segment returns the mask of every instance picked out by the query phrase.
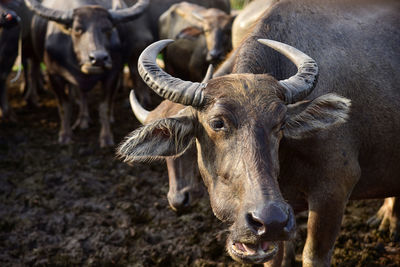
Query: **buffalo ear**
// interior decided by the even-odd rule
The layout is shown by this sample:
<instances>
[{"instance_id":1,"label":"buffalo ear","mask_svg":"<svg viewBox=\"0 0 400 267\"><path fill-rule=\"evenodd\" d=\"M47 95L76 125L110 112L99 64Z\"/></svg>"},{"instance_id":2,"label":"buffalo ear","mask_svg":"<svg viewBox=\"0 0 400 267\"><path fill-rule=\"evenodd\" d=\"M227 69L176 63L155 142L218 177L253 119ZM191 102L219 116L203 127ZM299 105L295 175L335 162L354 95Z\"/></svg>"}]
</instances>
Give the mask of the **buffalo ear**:
<instances>
[{"instance_id":1,"label":"buffalo ear","mask_svg":"<svg viewBox=\"0 0 400 267\"><path fill-rule=\"evenodd\" d=\"M183 39L194 40L200 36L202 33L203 35L203 31L201 28L193 26L190 26L183 29L176 35L175 39Z\"/></svg>"},{"instance_id":2,"label":"buffalo ear","mask_svg":"<svg viewBox=\"0 0 400 267\"><path fill-rule=\"evenodd\" d=\"M315 133L321 130L327 129L335 125L343 124L348 118L350 110L351 102L349 99L333 94L325 94L311 101L304 101L296 103L292 105L288 105L288 115L283 132L286 138L296 139L300 139L312 136Z\"/></svg>"},{"instance_id":3,"label":"buffalo ear","mask_svg":"<svg viewBox=\"0 0 400 267\"><path fill-rule=\"evenodd\" d=\"M180 156L191 145L194 139L194 127L192 118L189 116L181 116L157 120L134 131L129 135L125 139L117 149L117 155L122 158L127 162L148 161L173 156Z\"/></svg>"}]
</instances>

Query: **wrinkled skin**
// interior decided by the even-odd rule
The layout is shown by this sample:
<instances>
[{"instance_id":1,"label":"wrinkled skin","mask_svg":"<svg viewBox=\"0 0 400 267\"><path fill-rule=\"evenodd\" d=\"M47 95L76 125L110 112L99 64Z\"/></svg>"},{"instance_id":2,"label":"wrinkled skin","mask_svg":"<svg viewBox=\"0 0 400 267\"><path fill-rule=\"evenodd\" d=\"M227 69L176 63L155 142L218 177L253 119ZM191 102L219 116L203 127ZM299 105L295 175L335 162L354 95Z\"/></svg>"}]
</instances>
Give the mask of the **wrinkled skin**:
<instances>
[{"instance_id":1,"label":"wrinkled skin","mask_svg":"<svg viewBox=\"0 0 400 267\"><path fill-rule=\"evenodd\" d=\"M206 8L191 3L184 2L174 5L161 15L159 22L160 34L159 32L160 39L176 39L177 41L166 49L164 53L164 59L166 66L166 70L170 73L174 73L181 78L193 81L201 81L206 72L207 68L209 64L217 64L223 60L225 56L231 49L231 28L234 17L216 8ZM180 60L185 57L189 60Z\"/></svg>"},{"instance_id":2,"label":"wrinkled skin","mask_svg":"<svg viewBox=\"0 0 400 267\"><path fill-rule=\"evenodd\" d=\"M398 13L400 7L397 1L327 1L322 4L310 0L298 1L281 1L263 15L251 34L241 44L233 60L232 74L212 79L203 89L204 101L188 107L178 116L156 121L133 132L119 148L118 153L128 161L139 161L181 155L195 140L198 154L198 166L209 193L212 209L217 217L231 225L227 245L228 252L237 262L260 263L268 261L270 265L279 266L283 253L283 242L290 239L294 233L294 213L308 209L307 237L303 253L303 266L329 266L334 243L339 231L344 209L349 199L382 198L400 195L399 172L400 142L397 135L400 130L398 89L400 64L399 47L400 38ZM321 70L318 83L314 90L293 102L281 82L295 72L291 62L257 42L258 38L267 38L288 43L314 58ZM358 27L369 30L362 32Z\"/></svg>"}]
</instances>

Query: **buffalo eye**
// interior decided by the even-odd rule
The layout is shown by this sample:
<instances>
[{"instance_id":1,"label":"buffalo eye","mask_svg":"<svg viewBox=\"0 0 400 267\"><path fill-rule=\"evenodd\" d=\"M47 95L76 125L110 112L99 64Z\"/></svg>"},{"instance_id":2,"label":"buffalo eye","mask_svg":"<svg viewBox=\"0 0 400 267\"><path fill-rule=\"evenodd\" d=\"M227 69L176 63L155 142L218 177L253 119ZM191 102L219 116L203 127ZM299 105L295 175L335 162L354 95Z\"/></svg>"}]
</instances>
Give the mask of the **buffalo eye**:
<instances>
[{"instance_id":1,"label":"buffalo eye","mask_svg":"<svg viewBox=\"0 0 400 267\"><path fill-rule=\"evenodd\" d=\"M216 131L220 131L225 129L225 124L223 120L221 119L214 119L210 121L210 124L209 122L211 128Z\"/></svg>"},{"instance_id":2,"label":"buffalo eye","mask_svg":"<svg viewBox=\"0 0 400 267\"><path fill-rule=\"evenodd\" d=\"M75 34L77 34L78 35L83 33L83 28L78 26L79 27L74 27L74 29L73 29Z\"/></svg>"}]
</instances>

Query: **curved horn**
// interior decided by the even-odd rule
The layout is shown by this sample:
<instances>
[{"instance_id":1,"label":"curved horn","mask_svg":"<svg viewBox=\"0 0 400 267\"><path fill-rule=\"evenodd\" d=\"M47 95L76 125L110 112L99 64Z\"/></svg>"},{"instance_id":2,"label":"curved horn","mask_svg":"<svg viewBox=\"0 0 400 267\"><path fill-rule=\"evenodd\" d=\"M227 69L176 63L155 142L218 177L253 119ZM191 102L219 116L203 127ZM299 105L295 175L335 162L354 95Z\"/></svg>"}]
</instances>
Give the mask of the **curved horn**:
<instances>
[{"instance_id":1,"label":"curved horn","mask_svg":"<svg viewBox=\"0 0 400 267\"><path fill-rule=\"evenodd\" d=\"M141 54L138 61L138 71L142 78L150 88L162 97L171 100L171 101L185 105L195 106L202 106L204 103L204 97L203 90L207 85L207 83L202 83L186 81L174 77L163 71L156 63L156 58L159 52L170 43L174 40L166 39L168 40L161 40L154 43L147 47Z\"/></svg>"},{"instance_id":2,"label":"curved horn","mask_svg":"<svg viewBox=\"0 0 400 267\"><path fill-rule=\"evenodd\" d=\"M212 80L214 68L212 64L209 64L207 71L202 81L202 83L207 83L211 78Z\"/></svg>"},{"instance_id":3,"label":"curved horn","mask_svg":"<svg viewBox=\"0 0 400 267\"><path fill-rule=\"evenodd\" d=\"M33 11L36 14L46 19L60 23L64 24L68 24L72 23L73 17L73 11L71 10L65 10L67 11L48 8L44 6L36 0L25 0L25 3L29 9Z\"/></svg>"},{"instance_id":4,"label":"curved horn","mask_svg":"<svg viewBox=\"0 0 400 267\"><path fill-rule=\"evenodd\" d=\"M286 103L290 104L302 100L312 92L316 85L318 77L318 67L316 63L313 59L297 49L293 47L283 43L271 40L265 39L258 39L259 42L266 45L283 54L295 64L298 69L297 73L293 76L287 79L279 81L282 86L286 89L285 95L285 99Z\"/></svg>"},{"instance_id":5,"label":"curved horn","mask_svg":"<svg viewBox=\"0 0 400 267\"><path fill-rule=\"evenodd\" d=\"M127 22L132 20L142 15L149 5L150 1L151 0L138 0L136 4L130 7L122 9L116 10L108 10L109 13L111 17L115 24L116 23Z\"/></svg>"},{"instance_id":6,"label":"curved horn","mask_svg":"<svg viewBox=\"0 0 400 267\"><path fill-rule=\"evenodd\" d=\"M135 116L141 124L145 124L145 122L150 112L144 109L140 104L136 97L133 89L132 88L129 98L131 107L133 112Z\"/></svg>"}]
</instances>

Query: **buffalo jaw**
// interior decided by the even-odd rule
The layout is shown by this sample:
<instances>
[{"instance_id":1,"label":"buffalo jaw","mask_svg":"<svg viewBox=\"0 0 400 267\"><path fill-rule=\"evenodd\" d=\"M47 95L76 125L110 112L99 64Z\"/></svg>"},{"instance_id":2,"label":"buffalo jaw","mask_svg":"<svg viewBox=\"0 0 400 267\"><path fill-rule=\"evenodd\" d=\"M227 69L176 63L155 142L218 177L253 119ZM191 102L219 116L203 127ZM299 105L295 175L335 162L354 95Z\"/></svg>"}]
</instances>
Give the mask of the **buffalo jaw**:
<instances>
[{"instance_id":1,"label":"buffalo jaw","mask_svg":"<svg viewBox=\"0 0 400 267\"><path fill-rule=\"evenodd\" d=\"M239 262L247 263L252 264L261 264L271 260L276 256L279 250L278 242L272 241L262 241L256 244L248 244L240 242L234 242L230 237L227 241L227 250L231 257L235 260Z\"/></svg>"},{"instance_id":2,"label":"buffalo jaw","mask_svg":"<svg viewBox=\"0 0 400 267\"><path fill-rule=\"evenodd\" d=\"M103 66L93 66L93 65L89 63L85 63L81 65L81 72L85 74L90 75L102 74L107 70L111 70L112 66L111 64L107 64Z\"/></svg>"},{"instance_id":3,"label":"buffalo jaw","mask_svg":"<svg viewBox=\"0 0 400 267\"><path fill-rule=\"evenodd\" d=\"M244 228L233 225L230 230L230 234L227 239L226 244L226 248L230 256L236 261L249 264L259 264L275 260L283 255L283 243L294 239L296 231L296 225L295 216L293 210L290 206L287 206L287 220L281 232L272 225L269 227L262 227L256 232L250 233L248 229L241 233ZM268 228L273 232L271 236L266 232ZM279 232L281 234L274 235Z\"/></svg>"}]
</instances>

